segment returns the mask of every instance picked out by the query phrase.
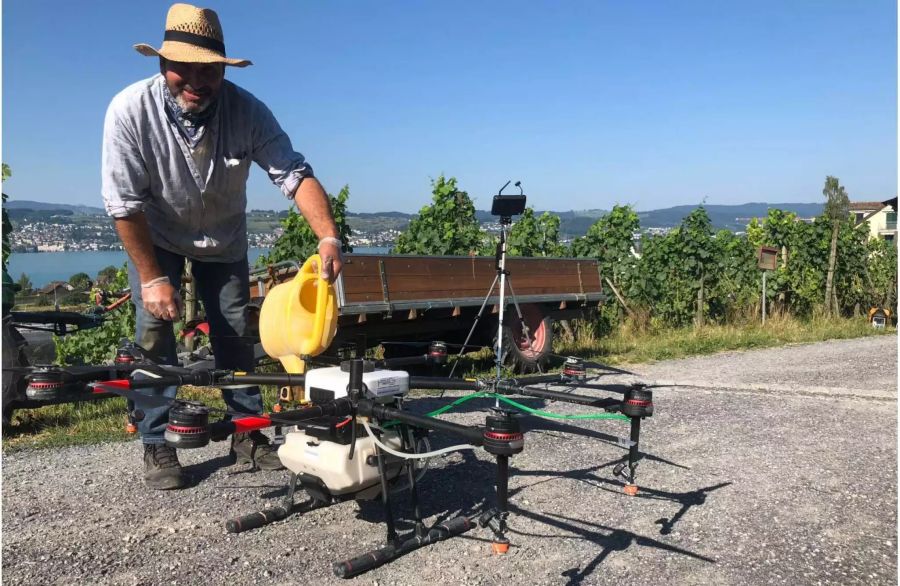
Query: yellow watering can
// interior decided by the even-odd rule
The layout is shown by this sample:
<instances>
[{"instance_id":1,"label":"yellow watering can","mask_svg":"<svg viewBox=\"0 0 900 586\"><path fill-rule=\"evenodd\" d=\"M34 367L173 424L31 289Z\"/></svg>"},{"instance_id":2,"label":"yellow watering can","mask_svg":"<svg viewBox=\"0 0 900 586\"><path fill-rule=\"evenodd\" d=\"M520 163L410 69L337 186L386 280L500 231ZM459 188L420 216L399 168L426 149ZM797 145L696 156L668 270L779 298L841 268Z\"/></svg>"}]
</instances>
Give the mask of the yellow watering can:
<instances>
[{"instance_id":1,"label":"yellow watering can","mask_svg":"<svg viewBox=\"0 0 900 586\"><path fill-rule=\"evenodd\" d=\"M273 287L267 294L261 307L259 324L262 347L268 355L279 360L287 373L305 373L305 363L301 356L316 356L328 348L335 334L337 326L338 310L334 287L319 276L320 259L318 254L309 257L292 280Z\"/></svg>"}]
</instances>

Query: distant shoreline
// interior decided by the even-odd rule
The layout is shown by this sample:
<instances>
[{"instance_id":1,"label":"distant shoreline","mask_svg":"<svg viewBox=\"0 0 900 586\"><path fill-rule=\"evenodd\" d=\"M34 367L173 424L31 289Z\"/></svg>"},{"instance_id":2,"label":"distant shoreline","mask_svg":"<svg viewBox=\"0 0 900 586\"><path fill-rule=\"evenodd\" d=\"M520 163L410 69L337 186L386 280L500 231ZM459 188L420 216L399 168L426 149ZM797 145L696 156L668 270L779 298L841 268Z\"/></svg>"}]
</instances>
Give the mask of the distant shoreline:
<instances>
[{"instance_id":1,"label":"distant shoreline","mask_svg":"<svg viewBox=\"0 0 900 586\"><path fill-rule=\"evenodd\" d=\"M121 267L128 259L124 250L71 250L63 251L12 252L9 259L8 272L13 281L17 282L23 273L28 276L34 288L40 288L54 281L66 281L72 276L80 272L87 273L93 280L100 270L109 266ZM260 255L268 252L270 248L251 247L248 251L248 261L252 266ZM385 254L389 247L355 247L355 251L377 254Z\"/></svg>"}]
</instances>

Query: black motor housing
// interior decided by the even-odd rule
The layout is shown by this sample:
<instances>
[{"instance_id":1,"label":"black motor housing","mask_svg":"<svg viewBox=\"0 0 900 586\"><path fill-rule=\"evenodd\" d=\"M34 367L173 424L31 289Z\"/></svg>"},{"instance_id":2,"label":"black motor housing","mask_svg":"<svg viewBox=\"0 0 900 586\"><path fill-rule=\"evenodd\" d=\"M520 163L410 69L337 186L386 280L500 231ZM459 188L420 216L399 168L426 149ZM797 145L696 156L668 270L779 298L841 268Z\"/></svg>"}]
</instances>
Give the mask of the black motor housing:
<instances>
[{"instance_id":1,"label":"black motor housing","mask_svg":"<svg viewBox=\"0 0 900 586\"><path fill-rule=\"evenodd\" d=\"M165 442L170 447L182 449L192 449L206 446L210 441L209 418L209 408L199 402L189 401L177 401L169 411L169 420L164 433Z\"/></svg>"},{"instance_id":2,"label":"black motor housing","mask_svg":"<svg viewBox=\"0 0 900 586\"><path fill-rule=\"evenodd\" d=\"M504 416L488 415L486 419L486 426L483 434L484 442L483 446L486 451L495 455L508 456L522 452L524 445L524 436L521 430L518 420L508 415Z\"/></svg>"},{"instance_id":3,"label":"black motor housing","mask_svg":"<svg viewBox=\"0 0 900 586\"><path fill-rule=\"evenodd\" d=\"M653 415L652 391L636 386L626 391L623 399L622 408L622 413L630 417L645 417Z\"/></svg>"},{"instance_id":4,"label":"black motor housing","mask_svg":"<svg viewBox=\"0 0 900 586\"><path fill-rule=\"evenodd\" d=\"M27 398L36 401L46 401L61 398L64 386L63 375L62 371L54 367L36 369L28 377L28 384L25 391Z\"/></svg>"}]
</instances>

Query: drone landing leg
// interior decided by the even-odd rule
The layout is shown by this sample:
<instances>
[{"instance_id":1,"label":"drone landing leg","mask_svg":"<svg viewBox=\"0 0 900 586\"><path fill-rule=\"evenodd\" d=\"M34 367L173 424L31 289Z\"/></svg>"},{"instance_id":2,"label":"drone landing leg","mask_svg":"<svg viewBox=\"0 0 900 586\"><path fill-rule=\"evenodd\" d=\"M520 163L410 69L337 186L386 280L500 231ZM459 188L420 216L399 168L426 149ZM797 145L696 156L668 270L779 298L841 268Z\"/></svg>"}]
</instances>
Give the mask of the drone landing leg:
<instances>
[{"instance_id":1,"label":"drone landing leg","mask_svg":"<svg viewBox=\"0 0 900 586\"><path fill-rule=\"evenodd\" d=\"M507 553L509 548L509 540L505 537L506 525L506 520L508 516L508 492L509 470L509 456L503 455L498 455L496 459L498 472L497 479L497 511L495 516L496 522L496 527L492 527L495 534L495 540L491 543L492 552L499 555Z\"/></svg>"},{"instance_id":2,"label":"drone landing leg","mask_svg":"<svg viewBox=\"0 0 900 586\"><path fill-rule=\"evenodd\" d=\"M408 480L410 488L410 500L413 511L415 526L415 536L422 539L427 533L423 522L419 505L416 481L415 465L410 461L407 467L408 476ZM410 452L415 452L415 441L408 426L403 425L401 431L401 436L404 450Z\"/></svg>"},{"instance_id":3,"label":"drone landing leg","mask_svg":"<svg viewBox=\"0 0 900 586\"><path fill-rule=\"evenodd\" d=\"M390 493L387 480L384 459L384 453L376 444L375 449L376 449L377 465L380 479L382 502L385 515L385 521L387 528L387 543L390 545L398 543L398 536L396 532L390 499Z\"/></svg>"},{"instance_id":4,"label":"drone landing leg","mask_svg":"<svg viewBox=\"0 0 900 586\"><path fill-rule=\"evenodd\" d=\"M479 526L490 528L494 535L494 540L492 544L492 552L496 554L504 554L508 552L509 542L505 535L508 509L509 456L521 452L524 444L524 438L517 420L513 418L509 412L500 411L498 415L489 415L486 420L486 425L484 435L484 449L497 457L497 479L496 483L497 497L497 507L489 510L479 517Z\"/></svg>"},{"instance_id":5,"label":"drone landing leg","mask_svg":"<svg viewBox=\"0 0 900 586\"><path fill-rule=\"evenodd\" d=\"M442 522L427 530L423 524L419 507L414 467L411 463L408 467L411 499L416 529L412 535L402 540L398 539L394 527L386 477L384 473L383 452L376 446L382 490L382 495L388 528L388 543L384 547L370 551L356 557L334 563L332 567L335 575L341 578L351 578L392 561L412 551L466 532L475 526L475 520L464 516L455 517ZM404 428L401 433L404 450L410 452L414 451L414 441Z\"/></svg>"},{"instance_id":6,"label":"drone landing leg","mask_svg":"<svg viewBox=\"0 0 900 586\"><path fill-rule=\"evenodd\" d=\"M226 528L229 533L238 533L257 528L282 519L296 512L307 512L326 504L320 501L309 502L298 504L293 503L298 480L298 474L291 474L287 493L283 505L262 511L252 513L227 521Z\"/></svg>"},{"instance_id":7,"label":"drone landing leg","mask_svg":"<svg viewBox=\"0 0 900 586\"><path fill-rule=\"evenodd\" d=\"M630 439L632 443L629 449L628 460L628 465L629 471L628 476L628 480L623 490L628 496L635 496L639 490L635 482L635 475L639 457L639 441L641 417L631 417L631 428Z\"/></svg>"}]
</instances>

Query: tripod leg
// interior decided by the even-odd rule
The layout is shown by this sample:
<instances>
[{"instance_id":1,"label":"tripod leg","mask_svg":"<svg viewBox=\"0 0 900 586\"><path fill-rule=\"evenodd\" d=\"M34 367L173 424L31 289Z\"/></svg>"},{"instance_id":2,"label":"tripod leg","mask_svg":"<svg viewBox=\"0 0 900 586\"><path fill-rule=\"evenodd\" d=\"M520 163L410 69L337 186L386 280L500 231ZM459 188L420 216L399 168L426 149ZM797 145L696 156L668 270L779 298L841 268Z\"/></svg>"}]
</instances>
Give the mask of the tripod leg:
<instances>
[{"instance_id":1,"label":"tripod leg","mask_svg":"<svg viewBox=\"0 0 900 586\"><path fill-rule=\"evenodd\" d=\"M454 364L448 378L452 378L454 374L456 367L459 363L459 359L465 350L482 316L488 301L499 279L499 274L497 274L494 279L488 292L484 299L465 340L457 356L457 360ZM443 396L443 390L440 395Z\"/></svg>"},{"instance_id":2,"label":"tripod leg","mask_svg":"<svg viewBox=\"0 0 900 586\"><path fill-rule=\"evenodd\" d=\"M506 281L510 290L510 296L512 300L520 323L522 327L523 334L530 350L534 350L531 340L531 331L524 319L521 309L515 295L511 280L509 276L507 276ZM535 364L536 364L539 373L543 373L544 372L538 360Z\"/></svg>"}]
</instances>

